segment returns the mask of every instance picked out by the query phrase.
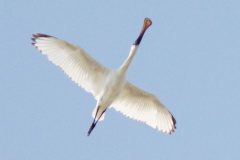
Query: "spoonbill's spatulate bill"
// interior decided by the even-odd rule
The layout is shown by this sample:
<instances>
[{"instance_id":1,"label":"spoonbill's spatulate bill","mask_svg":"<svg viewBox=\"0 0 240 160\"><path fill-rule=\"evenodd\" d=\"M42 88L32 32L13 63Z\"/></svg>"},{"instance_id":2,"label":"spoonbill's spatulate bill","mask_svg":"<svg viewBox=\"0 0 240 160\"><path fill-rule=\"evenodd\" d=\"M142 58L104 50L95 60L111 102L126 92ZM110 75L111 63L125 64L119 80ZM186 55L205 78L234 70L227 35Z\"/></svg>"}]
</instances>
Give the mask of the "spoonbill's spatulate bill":
<instances>
[{"instance_id":1,"label":"spoonbill's spatulate bill","mask_svg":"<svg viewBox=\"0 0 240 160\"><path fill-rule=\"evenodd\" d=\"M99 120L103 120L105 115L106 109L109 107L113 107L118 111L131 118L145 123L151 127L156 128L160 131L170 134L176 129L176 122L173 116L163 104L158 100L156 96L138 88L126 80L126 73L136 53L145 32L152 23L150 19L146 18L142 29L136 41L131 47L129 55L123 64L116 70L112 70L105 67L99 63L90 56L81 48L58 38L40 33L34 34L32 39L35 43L31 43L43 54L46 55L51 62L58 66L76 83L87 91L93 94L97 102L96 106L92 114L94 120L88 132L89 136Z\"/></svg>"}]
</instances>

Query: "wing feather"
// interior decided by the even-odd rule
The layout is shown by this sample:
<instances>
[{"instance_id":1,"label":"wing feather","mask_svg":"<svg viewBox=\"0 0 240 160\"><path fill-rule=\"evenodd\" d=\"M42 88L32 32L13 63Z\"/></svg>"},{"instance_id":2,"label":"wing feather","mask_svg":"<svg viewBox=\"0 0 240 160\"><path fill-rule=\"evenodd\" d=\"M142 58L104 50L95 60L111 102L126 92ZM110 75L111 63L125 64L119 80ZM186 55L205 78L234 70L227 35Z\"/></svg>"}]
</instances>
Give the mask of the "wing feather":
<instances>
[{"instance_id":1,"label":"wing feather","mask_svg":"<svg viewBox=\"0 0 240 160\"><path fill-rule=\"evenodd\" d=\"M137 88L133 85L130 83L128 81L120 94L117 99L113 102L112 107L124 114L124 115L128 117L145 123L154 128L156 128L160 131L170 134L176 129L176 122L174 118L170 112L168 110L154 95Z\"/></svg>"},{"instance_id":2,"label":"wing feather","mask_svg":"<svg viewBox=\"0 0 240 160\"><path fill-rule=\"evenodd\" d=\"M34 34L32 40L34 41L33 45L43 54L47 55L48 59L53 63L58 66L76 83L87 91L93 94L97 100L101 91L101 87L103 86L105 79L106 75L109 73L109 69L100 64L90 56L80 47L69 43L65 41L48 35L38 33Z\"/></svg>"}]
</instances>

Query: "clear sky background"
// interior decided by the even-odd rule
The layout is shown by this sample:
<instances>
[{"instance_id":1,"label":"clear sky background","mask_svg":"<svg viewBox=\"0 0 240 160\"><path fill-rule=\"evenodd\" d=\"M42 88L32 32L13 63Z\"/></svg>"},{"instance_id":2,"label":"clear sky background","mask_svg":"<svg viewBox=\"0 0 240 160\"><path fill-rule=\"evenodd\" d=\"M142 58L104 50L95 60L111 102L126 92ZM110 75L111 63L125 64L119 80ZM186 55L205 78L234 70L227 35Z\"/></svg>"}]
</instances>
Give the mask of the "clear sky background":
<instances>
[{"instance_id":1,"label":"clear sky background","mask_svg":"<svg viewBox=\"0 0 240 160\"><path fill-rule=\"evenodd\" d=\"M140 160L215 160L238 159L240 155L240 50L240 0L180 0L164 1L150 0L146 1L132 0L127 1L57 0L23 0L0 0L0 56L0 160L7 160ZM87 132L92 122L91 114L96 102L92 95L86 92L74 83L57 67L50 62L31 45L31 37L33 33L42 33L52 35L83 47L89 54L105 66L113 69L118 68L127 57L131 46L139 34L145 17L151 18L153 24L146 33L138 52L130 68L127 77L130 82L147 91L155 94L165 104L175 117L177 121L177 131L171 135L164 134L144 124L128 118L112 109L108 110L104 121L99 123L89 138Z\"/></svg>"}]
</instances>

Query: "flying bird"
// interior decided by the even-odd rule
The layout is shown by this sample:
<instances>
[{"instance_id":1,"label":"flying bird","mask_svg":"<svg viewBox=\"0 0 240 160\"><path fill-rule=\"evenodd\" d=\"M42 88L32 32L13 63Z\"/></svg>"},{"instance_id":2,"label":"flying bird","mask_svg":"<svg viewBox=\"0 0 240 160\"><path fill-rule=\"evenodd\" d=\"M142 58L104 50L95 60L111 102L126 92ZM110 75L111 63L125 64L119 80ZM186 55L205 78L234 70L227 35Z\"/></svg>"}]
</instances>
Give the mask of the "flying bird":
<instances>
[{"instance_id":1,"label":"flying bird","mask_svg":"<svg viewBox=\"0 0 240 160\"><path fill-rule=\"evenodd\" d=\"M111 107L128 117L145 123L151 127L156 128L160 131L170 134L176 129L176 120L164 105L159 100L156 96L140 89L127 81L126 76L127 71L133 59L136 54L145 32L152 23L152 22L149 18L145 18L143 27L138 37L132 46L128 57L120 67L116 70L108 69L95 60L90 56L80 47L49 35L39 33L33 34L33 45L43 54L47 56L48 60L58 66L76 83L87 91L93 94L97 102L96 106L92 113L93 118L94 118L87 135L89 136L98 122L104 119L107 108Z\"/></svg>"}]
</instances>

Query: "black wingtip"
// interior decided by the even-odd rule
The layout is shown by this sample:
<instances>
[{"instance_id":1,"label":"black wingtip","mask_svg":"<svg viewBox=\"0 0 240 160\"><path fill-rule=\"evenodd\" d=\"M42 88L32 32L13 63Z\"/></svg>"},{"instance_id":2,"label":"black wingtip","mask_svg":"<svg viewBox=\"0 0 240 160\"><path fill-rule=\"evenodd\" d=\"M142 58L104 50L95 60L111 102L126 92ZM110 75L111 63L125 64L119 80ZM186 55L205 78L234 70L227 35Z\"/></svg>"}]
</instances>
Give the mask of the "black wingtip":
<instances>
[{"instance_id":1,"label":"black wingtip","mask_svg":"<svg viewBox=\"0 0 240 160\"><path fill-rule=\"evenodd\" d=\"M174 132L175 132L176 127L177 129L176 124L177 122L176 121L172 114L171 115L173 123L172 129L169 134L170 135Z\"/></svg>"},{"instance_id":2,"label":"black wingtip","mask_svg":"<svg viewBox=\"0 0 240 160\"><path fill-rule=\"evenodd\" d=\"M42 37L52 37L52 36L40 33L37 33L32 35L35 39Z\"/></svg>"},{"instance_id":3,"label":"black wingtip","mask_svg":"<svg viewBox=\"0 0 240 160\"><path fill-rule=\"evenodd\" d=\"M177 123L174 117L173 116L172 114L173 126L174 129L173 130L177 129L176 128L176 123Z\"/></svg>"},{"instance_id":4,"label":"black wingtip","mask_svg":"<svg viewBox=\"0 0 240 160\"><path fill-rule=\"evenodd\" d=\"M36 33L31 36L34 37L30 39L34 42L32 43L31 44L37 48L36 45L36 40L39 38L43 38L54 37L52 36L40 33Z\"/></svg>"}]
</instances>

